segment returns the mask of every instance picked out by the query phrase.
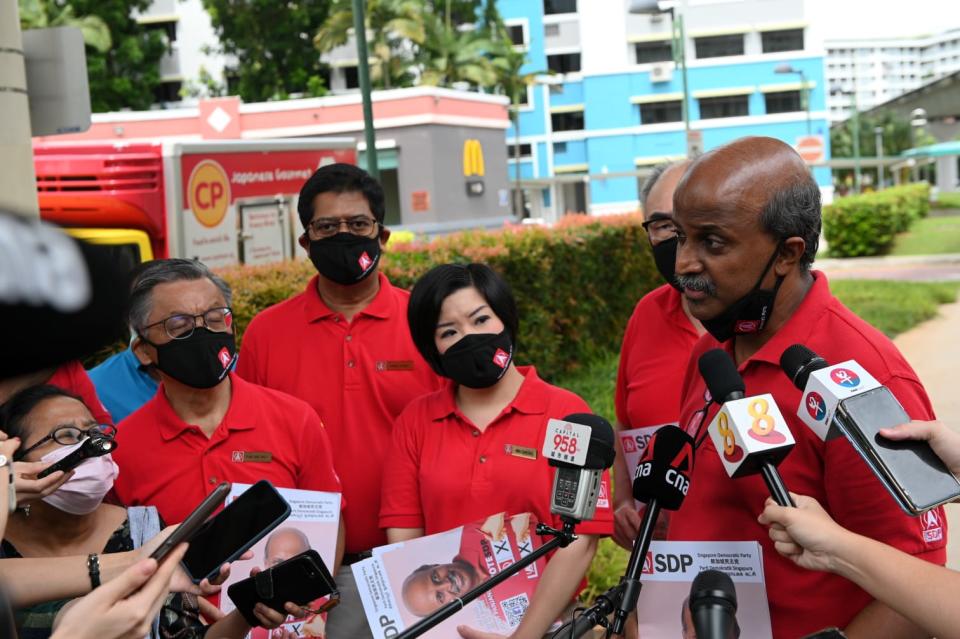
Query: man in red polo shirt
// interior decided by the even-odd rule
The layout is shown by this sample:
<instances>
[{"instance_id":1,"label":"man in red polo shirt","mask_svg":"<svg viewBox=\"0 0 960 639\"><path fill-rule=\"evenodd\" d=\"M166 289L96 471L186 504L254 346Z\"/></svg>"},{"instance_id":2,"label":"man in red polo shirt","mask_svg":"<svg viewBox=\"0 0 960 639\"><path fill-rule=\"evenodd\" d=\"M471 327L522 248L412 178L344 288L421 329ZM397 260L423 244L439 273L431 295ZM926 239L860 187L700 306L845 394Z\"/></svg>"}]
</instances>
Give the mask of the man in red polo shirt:
<instances>
[{"instance_id":1,"label":"man in red polo shirt","mask_svg":"<svg viewBox=\"0 0 960 639\"><path fill-rule=\"evenodd\" d=\"M644 224L658 270L667 283L644 296L637 304L625 331L620 356L615 398L618 459L614 463L615 520L614 541L629 551L637 535L641 517L632 495L632 476L624 452L641 457L648 437L659 426L678 423L680 407L680 389L690 352L703 330L699 322L690 315L687 304L673 280L677 241L673 217L673 193L690 162L683 161L657 166L644 184L641 195ZM665 512L659 521L665 526Z\"/></svg>"},{"instance_id":2,"label":"man in red polo shirt","mask_svg":"<svg viewBox=\"0 0 960 639\"><path fill-rule=\"evenodd\" d=\"M306 232L299 239L318 271L303 293L257 314L244 334L237 373L249 381L288 393L309 403L327 427L334 450L334 461L349 507L346 511L346 553L343 569L336 575L342 602L329 617L327 631L332 638L370 636L349 564L363 558L368 551L387 542L378 524L382 467L388 452L393 422L410 400L439 388L439 381L412 344L406 317L409 293L394 287L377 268L390 231L383 226L385 211L382 187L362 169L344 163L319 168L301 190L297 209Z\"/></svg>"},{"instance_id":3,"label":"man in red polo shirt","mask_svg":"<svg viewBox=\"0 0 960 639\"><path fill-rule=\"evenodd\" d=\"M162 382L155 397L119 424L114 458L121 469L113 491L124 505L155 505L166 523L180 523L200 501L221 482L252 483L265 478L278 487L334 492L341 490L332 462L329 442L319 418L306 403L282 393L252 384L228 372L236 361L229 286L197 261L178 259L153 261L143 270L131 292L129 322L138 331L132 347L142 364L155 366ZM338 543L337 564L342 552L342 521Z\"/></svg>"},{"instance_id":4,"label":"man in red polo shirt","mask_svg":"<svg viewBox=\"0 0 960 639\"><path fill-rule=\"evenodd\" d=\"M696 159L678 186L673 205L679 240L675 274L692 313L709 332L695 345L683 384L681 423L690 433L702 435L717 408L703 409L709 396L696 366L701 353L720 346L733 356L749 394L772 393L798 443L778 468L788 489L814 497L845 527L935 563L945 562L946 529L926 530L924 519L906 517L845 438L823 442L794 415L802 394L779 368L782 351L794 343L803 343L831 362L855 359L893 392L913 419L933 419L932 409L918 377L887 338L852 313L831 295L824 274L809 270L816 253L821 222L819 190L806 165L791 147L773 138L751 137L738 140ZM793 639L833 625L843 628L851 639L883 637L889 639L926 636L918 628L850 582L835 575L804 570L775 552L766 529L756 521L769 493L760 476L731 480L727 475L709 438L703 440L683 508L670 516L669 540L753 540L761 542L774 637Z\"/></svg>"}]
</instances>

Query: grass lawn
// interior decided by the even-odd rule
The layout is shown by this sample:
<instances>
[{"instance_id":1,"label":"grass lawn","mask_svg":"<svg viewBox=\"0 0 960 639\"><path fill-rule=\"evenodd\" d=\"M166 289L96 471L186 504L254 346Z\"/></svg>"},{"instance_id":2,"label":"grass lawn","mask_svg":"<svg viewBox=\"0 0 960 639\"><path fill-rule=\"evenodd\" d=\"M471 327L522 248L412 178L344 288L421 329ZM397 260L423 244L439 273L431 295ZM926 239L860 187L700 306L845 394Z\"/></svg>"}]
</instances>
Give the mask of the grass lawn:
<instances>
[{"instance_id":1,"label":"grass lawn","mask_svg":"<svg viewBox=\"0 0 960 639\"><path fill-rule=\"evenodd\" d=\"M873 280L836 280L830 283L832 292L853 311L892 338L919 323L936 316L938 305L956 301L960 282L926 283ZM555 383L576 393L585 399L594 411L613 423L615 419L613 400L619 355L615 353L586 367L582 370L559 379ZM589 587L582 593L582 601L591 602L596 596L615 584L626 568L628 554L609 539L603 539L588 574Z\"/></svg>"},{"instance_id":2,"label":"grass lawn","mask_svg":"<svg viewBox=\"0 0 960 639\"><path fill-rule=\"evenodd\" d=\"M960 253L960 215L949 215L939 216L933 215L926 218L918 220L913 224L911 230L897 236L890 255L923 255L953 253Z\"/></svg>"},{"instance_id":3,"label":"grass lawn","mask_svg":"<svg viewBox=\"0 0 960 639\"><path fill-rule=\"evenodd\" d=\"M934 208L945 208L960 209L960 193L954 192L948 193L940 193L934 203Z\"/></svg>"}]
</instances>

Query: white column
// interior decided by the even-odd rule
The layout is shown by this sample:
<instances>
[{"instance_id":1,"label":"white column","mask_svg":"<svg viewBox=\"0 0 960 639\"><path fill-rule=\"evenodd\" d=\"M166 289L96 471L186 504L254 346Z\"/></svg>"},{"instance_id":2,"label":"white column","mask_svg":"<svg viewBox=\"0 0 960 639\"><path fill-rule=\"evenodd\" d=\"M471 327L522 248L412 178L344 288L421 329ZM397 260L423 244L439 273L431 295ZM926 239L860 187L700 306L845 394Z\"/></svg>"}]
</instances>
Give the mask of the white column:
<instances>
[{"instance_id":1,"label":"white column","mask_svg":"<svg viewBox=\"0 0 960 639\"><path fill-rule=\"evenodd\" d=\"M0 128L0 156L3 160L4 168L0 173L0 209L25 215L39 216L35 173L34 168L26 81L17 0L0 0L0 117L2 121Z\"/></svg>"}]
</instances>

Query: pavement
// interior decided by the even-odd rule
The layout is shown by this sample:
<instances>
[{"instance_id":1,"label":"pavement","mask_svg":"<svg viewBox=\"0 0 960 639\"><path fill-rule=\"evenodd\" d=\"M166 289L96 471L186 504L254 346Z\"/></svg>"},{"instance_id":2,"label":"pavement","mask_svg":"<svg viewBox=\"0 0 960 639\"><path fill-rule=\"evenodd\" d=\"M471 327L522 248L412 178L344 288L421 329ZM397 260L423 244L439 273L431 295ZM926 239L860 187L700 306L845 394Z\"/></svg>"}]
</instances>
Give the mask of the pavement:
<instances>
[{"instance_id":1,"label":"pavement","mask_svg":"<svg viewBox=\"0 0 960 639\"><path fill-rule=\"evenodd\" d=\"M939 419L960 430L960 395L957 391L956 376L960 371L960 310L960 302L941 306L938 316L898 336L894 342L917 373L929 396ZM832 279L888 279L913 281L960 280L960 254L948 255L817 260L815 268L822 270ZM949 529L947 566L960 571L960 504L949 504L946 508Z\"/></svg>"}]
</instances>

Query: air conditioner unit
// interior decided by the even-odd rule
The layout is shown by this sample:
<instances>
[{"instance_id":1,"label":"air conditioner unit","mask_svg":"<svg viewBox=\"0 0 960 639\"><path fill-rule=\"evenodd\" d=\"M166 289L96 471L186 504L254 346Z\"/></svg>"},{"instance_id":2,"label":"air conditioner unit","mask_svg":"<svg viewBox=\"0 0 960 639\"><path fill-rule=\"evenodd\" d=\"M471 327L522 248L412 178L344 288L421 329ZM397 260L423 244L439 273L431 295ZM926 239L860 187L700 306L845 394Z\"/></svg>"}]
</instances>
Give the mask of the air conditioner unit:
<instances>
[{"instance_id":1,"label":"air conditioner unit","mask_svg":"<svg viewBox=\"0 0 960 639\"><path fill-rule=\"evenodd\" d=\"M650 70L650 74L651 82L657 83L660 82L668 82L671 80L673 71L673 63L661 63L659 64L654 64Z\"/></svg>"}]
</instances>

